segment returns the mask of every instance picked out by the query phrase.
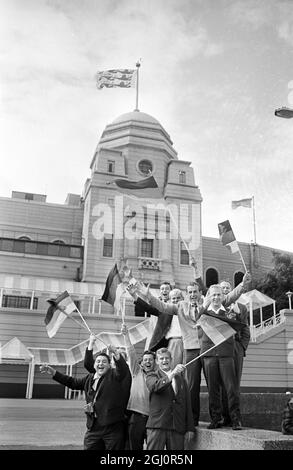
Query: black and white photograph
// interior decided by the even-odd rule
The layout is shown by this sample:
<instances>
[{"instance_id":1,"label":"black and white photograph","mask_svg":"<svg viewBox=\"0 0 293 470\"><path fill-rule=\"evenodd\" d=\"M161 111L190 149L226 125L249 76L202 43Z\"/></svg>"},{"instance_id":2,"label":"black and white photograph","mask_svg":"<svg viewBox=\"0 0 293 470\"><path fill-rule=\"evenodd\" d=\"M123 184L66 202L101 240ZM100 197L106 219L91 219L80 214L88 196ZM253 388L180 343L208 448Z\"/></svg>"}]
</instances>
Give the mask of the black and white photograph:
<instances>
[{"instance_id":1,"label":"black and white photograph","mask_svg":"<svg viewBox=\"0 0 293 470\"><path fill-rule=\"evenodd\" d=\"M62 451L66 458L74 459L74 455L90 455L100 465L134 468L142 464L154 467L197 464L197 451L234 451L293 450L293 162L293 0L0 0L0 451L12 451Z\"/></svg>"}]
</instances>

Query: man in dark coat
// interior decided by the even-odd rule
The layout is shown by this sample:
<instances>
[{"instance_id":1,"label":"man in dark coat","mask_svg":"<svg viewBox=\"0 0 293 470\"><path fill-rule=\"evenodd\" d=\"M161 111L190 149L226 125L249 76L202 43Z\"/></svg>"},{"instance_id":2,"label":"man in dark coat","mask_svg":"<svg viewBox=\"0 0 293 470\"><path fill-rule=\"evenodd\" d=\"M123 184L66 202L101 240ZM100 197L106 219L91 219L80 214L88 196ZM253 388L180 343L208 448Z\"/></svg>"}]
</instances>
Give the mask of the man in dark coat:
<instances>
[{"instance_id":1,"label":"man in dark coat","mask_svg":"<svg viewBox=\"0 0 293 470\"><path fill-rule=\"evenodd\" d=\"M150 394L150 406L149 417L146 425L147 431L147 450L164 450L166 445L166 450L184 450L184 444L185 434L188 433L186 437L190 439L193 435L194 428L191 408L190 397L186 380L184 376L185 365L179 364L172 370L170 366L171 362L171 356L170 351L166 348L161 348L156 353L158 369L148 372L146 376L146 384Z\"/></svg>"},{"instance_id":2,"label":"man in dark coat","mask_svg":"<svg viewBox=\"0 0 293 470\"><path fill-rule=\"evenodd\" d=\"M234 358L235 342L234 335L230 337L216 346L211 339L202 328L199 328L200 353L203 355L203 363L209 396L209 410L211 418L209 429L214 429L221 426L221 420L222 412L221 407L220 390L222 385L225 389L227 394L229 415L232 421L232 429L235 430L241 429L240 414L240 403L239 390ZM227 319L231 317L222 302L225 298L220 285L212 285L210 288L210 304L208 308L203 310L201 314L210 314L219 318ZM241 325L240 319L236 317L232 320L236 320Z\"/></svg>"},{"instance_id":3,"label":"man in dark coat","mask_svg":"<svg viewBox=\"0 0 293 470\"><path fill-rule=\"evenodd\" d=\"M122 450L124 447L124 432L125 400L123 400L122 382L129 371L128 367L123 357L115 348L108 346L108 350L112 352L116 367L114 369L110 363L110 357L105 353L99 353L96 358L94 363L95 373L91 373L79 379L60 373L47 364L40 366L41 372L45 372L51 375L54 380L72 389L84 391L87 404L85 410L87 418L87 431L84 438L84 450Z\"/></svg>"},{"instance_id":4,"label":"man in dark coat","mask_svg":"<svg viewBox=\"0 0 293 470\"><path fill-rule=\"evenodd\" d=\"M244 357L246 356L246 351L250 341L250 329L248 323L248 312L246 306L237 302L233 302L227 309L227 317L238 320L244 324L243 328L237 332L235 336L234 351L235 371L240 394L240 388L243 366ZM228 410L228 404L227 395L224 387L221 388L222 408L223 421L222 426L231 426L232 422ZM230 282L225 280L220 282L223 294L227 295L233 290Z\"/></svg>"},{"instance_id":5,"label":"man in dark coat","mask_svg":"<svg viewBox=\"0 0 293 470\"><path fill-rule=\"evenodd\" d=\"M127 405L129 400L132 381L132 377L129 368L128 368L127 372L124 378L121 382L123 401L125 408L124 431L124 439L125 443L124 446L127 450L128 446L128 440L127 435L129 412L128 414ZM89 344L87 348L86 348L84 360L84 366L87 371L91 373L95 372L94 364L95 362L93 352L93 347L96 340L96 336L92 334L90 335ZM127 362L127 355L125 351L121 348L117 348L122 356Z\"/></svg>"}]
</instances>

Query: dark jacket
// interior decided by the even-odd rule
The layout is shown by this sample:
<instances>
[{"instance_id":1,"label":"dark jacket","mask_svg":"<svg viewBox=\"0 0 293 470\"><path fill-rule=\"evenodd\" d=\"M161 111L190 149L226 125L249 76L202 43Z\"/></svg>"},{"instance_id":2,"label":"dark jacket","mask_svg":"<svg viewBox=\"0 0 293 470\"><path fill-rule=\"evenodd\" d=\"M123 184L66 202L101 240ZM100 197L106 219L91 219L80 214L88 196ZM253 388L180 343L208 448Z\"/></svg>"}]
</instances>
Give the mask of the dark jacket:
<instances>
[{"instance_id":1,"label":"dark jacket","mask_svg":"<svg viewBox=\"0 0 293 470\"><path fill-rule=\"evenodd\" d=\"M127 371L125 377L122 379L121 384L124 402L125 404L125 409L127 406L130 394L132 379L131 373L128 367L127 366ZM87 371L91 373L95 373L94 364L95 360L94 359L93 351L87 348L85 353L84 362L84 366Z\"/></svg>"},{"instance_id":2,"label":"dark jacket","mask_svg":"<svg viewBox=\"0 0 293 470\"><path fill-rule=\"evenodd\" d=\"M245 305L239 303L235 303L230 305L226 310L228 310L228 316L231 311L235 313L235 316L231 317L237 319L245 325L235 334L236 348L236 352L242 354L245 358L246 354L246 351L250 341L250 329L248 323L248 311Z\"/></svg>"},{"instance_id":3,"label":"dark jacket","mask_svg":"<svg viewBox=\"0 0 293 470\"><path fill-rule=\"evenodd\" d=\"M96 425L104 426L119 422L124 420L125 404L124 400L121 399L122 381L129 371L129 369L123 357L121 355L118 361L114 359L116 363L116 368L110 368L102 377L98 389L96 400L94 406L96 417L91 416L87 414L87 428L90 430ZM83 390L85 393L86 403L90 403L94 398L96 392L92 388L94 380L93 379L94 375L93 372L79 379L60 373L57 370L53 378L57 382L75 390Z\"/></svg>"},{"instance_id":4,"label":"dark jacket","mask_svg":"<svg viewBox=\"0 0 293 470\"><path fill-rule=\"evenodd\" d=\"M150 392L150 412L146 427L151 428L174 430L182 434L186 433L188 431L194 431L194 429L190 399L190 395L185 378L181 375L176 375L175 377L177 388L177 393L175 394L171 383L167 375L160 368L154 371L148 372L146 376L146 385Z\"/></svg>"},{"instance_id":5,"label":"dark jacket","mask_svg":"<svg viewBox=\"0 0 293 470\"><path fill-rule=\"evenodd\" d=\"M293 409L290 409L289 404L289 399L287 403L287 404L283 411L281 429L282 427L282 433L285 434L289 435L293 435Z\"/></svg>"}]
</instances>

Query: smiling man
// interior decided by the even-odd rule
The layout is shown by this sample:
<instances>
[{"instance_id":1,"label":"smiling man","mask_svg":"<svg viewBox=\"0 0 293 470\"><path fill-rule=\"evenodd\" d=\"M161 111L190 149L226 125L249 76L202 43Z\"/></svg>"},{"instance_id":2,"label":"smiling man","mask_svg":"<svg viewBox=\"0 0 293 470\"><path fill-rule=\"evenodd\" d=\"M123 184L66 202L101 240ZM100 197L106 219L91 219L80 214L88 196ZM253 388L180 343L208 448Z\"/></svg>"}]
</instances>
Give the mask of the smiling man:
<instances>
[{"instance_id":1,"label":"smiling man","mask_svg":"<svg viewBox=\"0 0 293 470\"><path fill-rule=\"evenodd\" d=\"M113 354L113 358L115 362L115 368L111 367L110 358L106 353L98 353L94 363L95 373L91 373L79 379L63 374L46 364L40 367L41 372L50 374L55 381L72 389L77 390L84 390L86 399L85 411L87 418L87 431L84 438L84 450L122 450L124 447L124 431L125 401L123 398L123 391L122 382L129 371L128 367L122 355L112 346L108 346L109 352Z\"/></svg>"}]
</instances>

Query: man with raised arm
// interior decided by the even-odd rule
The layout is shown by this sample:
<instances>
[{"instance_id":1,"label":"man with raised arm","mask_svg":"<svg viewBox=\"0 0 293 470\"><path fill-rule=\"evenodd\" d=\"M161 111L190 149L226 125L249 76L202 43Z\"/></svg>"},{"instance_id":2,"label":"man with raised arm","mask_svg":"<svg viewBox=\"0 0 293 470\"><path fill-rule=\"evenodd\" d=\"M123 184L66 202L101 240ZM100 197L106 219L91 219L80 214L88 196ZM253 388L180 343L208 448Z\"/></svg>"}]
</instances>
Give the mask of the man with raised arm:
<instances>
[{"instance_id":1,"label":"man with raised arm","mask_svg":"<svg viewBox=\"0 0 293 470\"><path fill-rule=\"evenodd\" d=\"M131 342L127 327L124 323L121 329L124 339L129 362L129 366L132 377L132 382L129 400L127 408L129 414L128 427L128 434L129 450L143 450L144 441L146 438L146 424L149 414L149 391L145 383L146 374L154 369L155 365L155 353L148 350L144 351L141 361L139 361L134 346Z\"/></svg>"},{"instance_id":2,"label":"man with raised arm","mask_svg":"<svg viewBox=\"0 0 293 470\"><path fill-rule=\"evenodd\" d=\"M52 376L53 380L74 390L83 390L85 393L86 403L85 407L87 431L84 438L84 450L123 450L124 446L123 424L125 408L125 403L123 399L123 392L121 384L128 371L128 367L124 359L116 349L109 345L107 350L112 353L116 368L111 367L110 358L106 353L98 353L94 363L95 373L90 373L83 377L78 379L61 373L49 365L45 364L39 367L42 373L47 373Z\"/></svg>"},{"instance_id":3,"label":"man with raised arm","mask_svg":"<svg viewBox=\"0 0 293 470\"><path fill-rule=\"evenodd\" d=\"M190 401L190 397L186 381L184 377L185 365L179 364L172 370L170 365L171 363L171 355L167 348L162 348L156 351L156 360L159 367L155 370L148 372L146 376L146 383L150 393L150 405L149 417L147 423L147 450L164 450L165 446L167 450L184 450L185 440L185 436L189 440L193 435L194 429Z\"/></svg>"}]
</instances>

